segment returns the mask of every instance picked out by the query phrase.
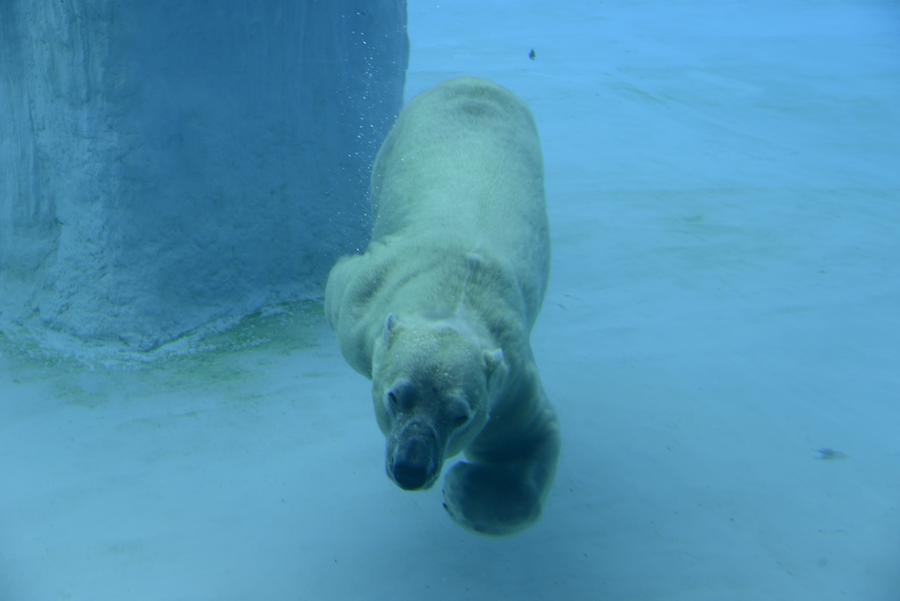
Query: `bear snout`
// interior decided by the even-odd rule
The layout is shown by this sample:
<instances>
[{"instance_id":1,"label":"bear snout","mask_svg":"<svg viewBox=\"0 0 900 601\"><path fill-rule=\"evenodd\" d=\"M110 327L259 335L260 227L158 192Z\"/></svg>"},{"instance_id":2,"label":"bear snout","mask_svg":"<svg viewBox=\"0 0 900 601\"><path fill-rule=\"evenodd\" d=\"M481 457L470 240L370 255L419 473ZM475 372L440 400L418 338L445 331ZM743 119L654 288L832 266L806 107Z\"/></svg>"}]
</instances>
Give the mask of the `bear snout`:
<instances>
[{"instance_id":1,"label":"bear snout","mask_svg":"<svg viewBox=\"0 0 900 601\"><path fill-rule=\"evenodd\" d=\"M442 457L440 452L436 434L430 426L419 420L413 420L401 428L397 436L393 437L388 452L388 461L387 470L390 477L404 490L417 490L429 488L435 482L440 470Z\"/></svg>"}]
</instances>

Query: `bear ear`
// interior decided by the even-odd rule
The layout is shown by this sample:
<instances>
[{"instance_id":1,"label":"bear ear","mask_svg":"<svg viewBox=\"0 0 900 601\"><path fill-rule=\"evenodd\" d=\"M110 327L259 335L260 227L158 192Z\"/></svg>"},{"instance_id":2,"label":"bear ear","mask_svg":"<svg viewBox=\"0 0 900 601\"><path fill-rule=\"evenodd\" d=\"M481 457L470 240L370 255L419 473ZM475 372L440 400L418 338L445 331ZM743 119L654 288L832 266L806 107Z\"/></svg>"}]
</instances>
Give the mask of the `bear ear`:
<instances>
[{"instance_id":1,"label":"bear ear","mask_svg":"<svg viewBox=\"0 0 900 601\"><path fill-rule=\"evenodd\" d=\"M398 327L398 319L396 315L392 313L389 313L385 320L383 331L384 343L389 347Z\"/></svg>"},{"instance_id":2,"label":"bear ear","mask_svg":"<svg viewBox=\"0 0 900 601\"><path fill-rule=\"evenodd\" d=\"M487 350L483 351L483 361L488 381L490 386L500 382L507 371L507 366L502 349L498 348L497 349Z\"/></svg>"}]
</instances>

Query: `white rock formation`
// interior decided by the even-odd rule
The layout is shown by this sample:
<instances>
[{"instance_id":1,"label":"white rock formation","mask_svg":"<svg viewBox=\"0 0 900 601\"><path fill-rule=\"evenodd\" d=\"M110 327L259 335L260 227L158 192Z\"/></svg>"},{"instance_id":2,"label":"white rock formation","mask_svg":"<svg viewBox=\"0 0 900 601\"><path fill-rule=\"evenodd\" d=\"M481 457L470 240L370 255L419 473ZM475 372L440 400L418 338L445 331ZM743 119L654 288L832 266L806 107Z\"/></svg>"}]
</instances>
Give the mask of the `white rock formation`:
<instances>
[{"instance_id":1,"label":"white rock formation","mask_svg":"<svg viewBox=\"0 0 900 601\"><path fill-rule=\"evenodd\" d=\"M6 0L0 3L0 330L45 327L87 339L118 342L137 349L152 348L213 320L241 316L271 303L319 293L332 259L366 241L368 166L400 106L408 52L404 0L150 2L143 0L41 2Z\"/></svg>"}]
</instances>

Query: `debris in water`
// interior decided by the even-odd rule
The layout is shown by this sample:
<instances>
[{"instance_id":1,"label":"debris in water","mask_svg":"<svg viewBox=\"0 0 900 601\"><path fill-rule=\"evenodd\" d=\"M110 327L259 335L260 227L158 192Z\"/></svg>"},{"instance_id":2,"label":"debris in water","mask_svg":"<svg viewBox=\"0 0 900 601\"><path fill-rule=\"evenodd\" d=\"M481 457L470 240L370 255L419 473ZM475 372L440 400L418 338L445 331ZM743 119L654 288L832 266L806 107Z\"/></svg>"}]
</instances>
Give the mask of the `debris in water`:
<instances>
[{"instance_id":1,"label":"debris in water","mask_svg":"<svg viewBox=\"0 0 900 601\"><path fill-rule=\"evenodd\" d=\"M847 455L843 452L832 448L825 447L816 450L817 455L817 459L822 460L830 461L834 460L847 458Z\"/></svg>"}]
</instances>

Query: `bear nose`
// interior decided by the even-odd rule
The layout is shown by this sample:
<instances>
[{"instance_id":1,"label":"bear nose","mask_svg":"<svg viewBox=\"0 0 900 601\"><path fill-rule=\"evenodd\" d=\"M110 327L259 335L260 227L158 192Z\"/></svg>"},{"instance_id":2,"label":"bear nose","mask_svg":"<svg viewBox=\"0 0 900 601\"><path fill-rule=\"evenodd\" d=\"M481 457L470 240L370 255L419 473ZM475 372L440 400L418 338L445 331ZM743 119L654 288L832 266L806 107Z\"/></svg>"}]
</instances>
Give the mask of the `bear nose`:
<instances>
[{"instance_id":1,"label":"bear nose","mask_svg":"<svg viewBox=\"0 0 900 601\"><path fill-rule=\"evenodd\" d=\"M430 485L438 469L440 461L438 457L436 436L431 428L417 424L411 424L401 431L390 455L389 473L397 484L405 490L417 490Z\"/></svg>"},{"instance_id":2,"label":"bear nose","mask_svg":"<svg viewBox=\"0 0 900 601\"><path fill-rule=\"evenodd\" d=\"M406 490L415 490L423 487L430 477L430 454L424 441L418 440L408 441L403 449L399 450L394 462L393 471L394 479L400 487Z\"/></svg>"}]
</instances>

